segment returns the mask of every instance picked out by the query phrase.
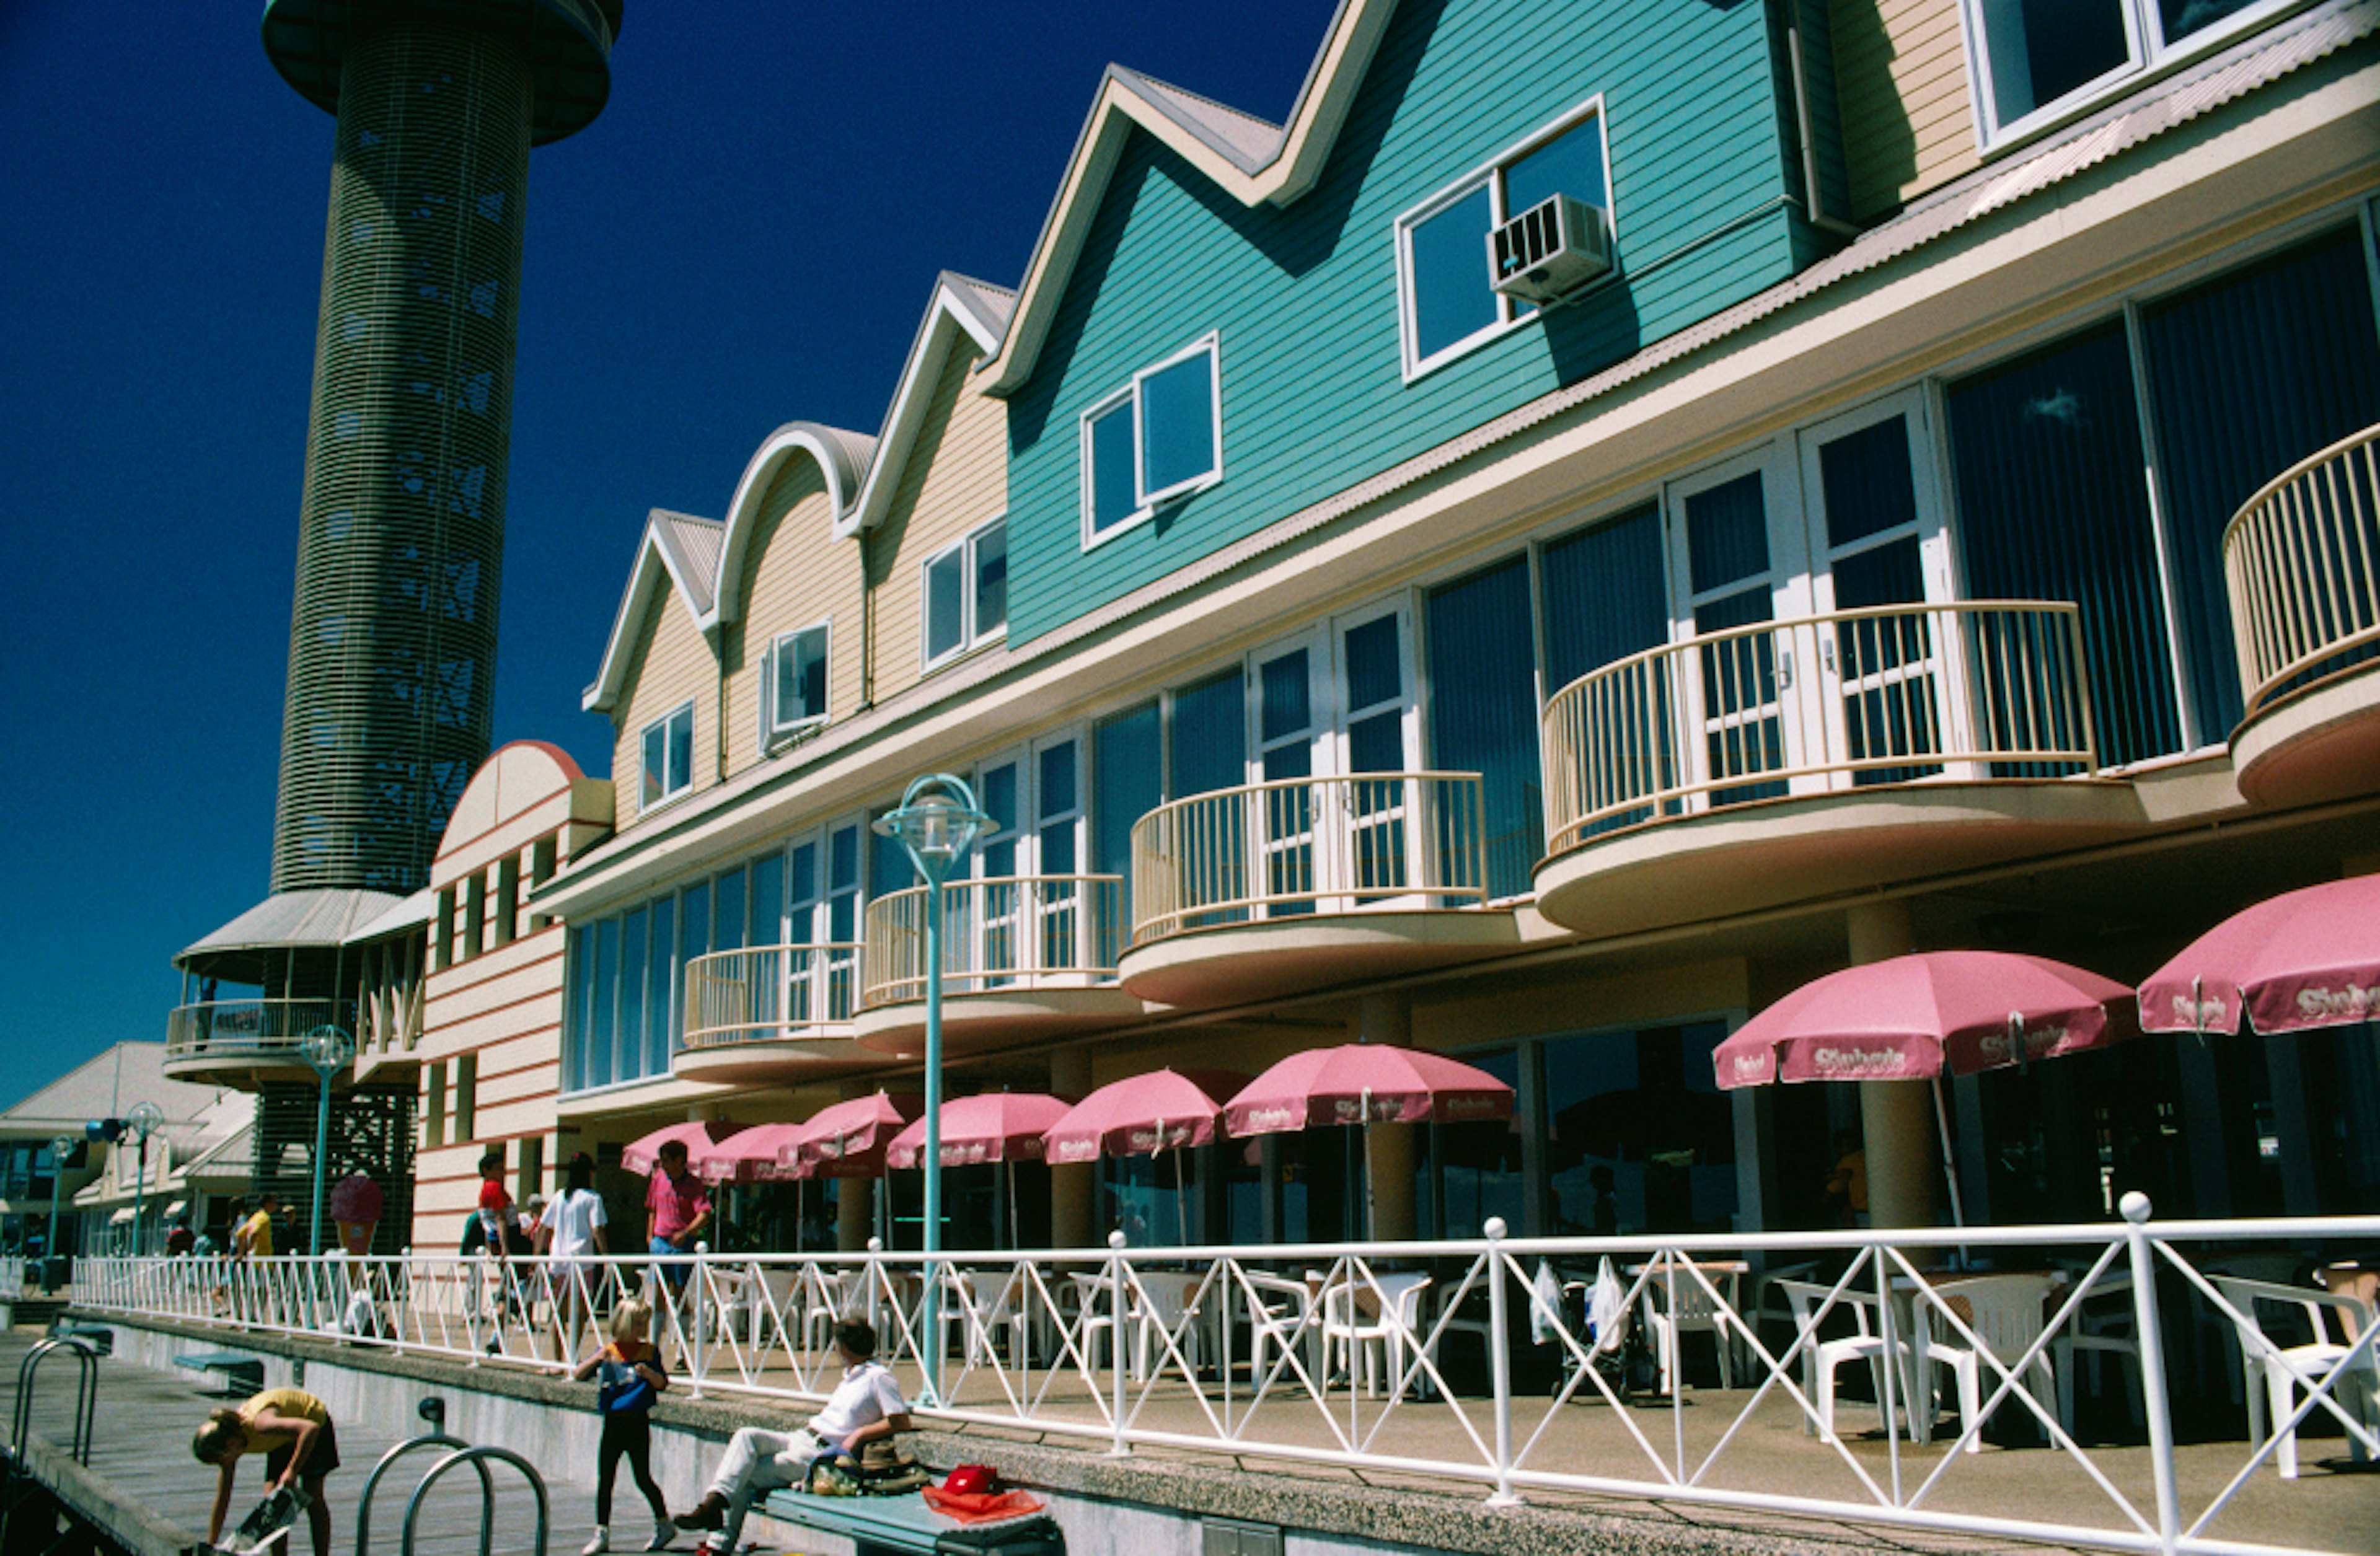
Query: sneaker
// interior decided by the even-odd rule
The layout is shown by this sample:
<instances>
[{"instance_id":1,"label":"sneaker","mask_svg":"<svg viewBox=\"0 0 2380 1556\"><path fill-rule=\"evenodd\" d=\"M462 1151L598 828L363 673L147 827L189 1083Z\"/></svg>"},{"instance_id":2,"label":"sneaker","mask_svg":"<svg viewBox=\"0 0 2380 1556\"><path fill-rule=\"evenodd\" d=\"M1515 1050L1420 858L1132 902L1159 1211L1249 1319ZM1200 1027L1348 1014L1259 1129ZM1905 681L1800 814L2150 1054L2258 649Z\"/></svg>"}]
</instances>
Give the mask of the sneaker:
<instances>
[{"instance_id":1,"label":"sneaker","mask_svg":"<svg viewBox=\"0 0 2380 1556\"><path fill-rule=\"evenodd\" d=\"M594 1530L592 1537L582 1550L582 1556L602 1556L609 1551L609 1538L607 1526L598 1526Z\"/></svg>"},{"instance_id":2,"label":"sneaker","mask_svg":"<svg viewBox=\"0 0 2380 1556\"><path fill-rule=\"evenodd\" d=\"M674 1541L676 1531L673 1522L665 1516L656 1516L651 1537L644 1550L648 1551L660 1551L669 1549Z\"/></svg>"}]
</instances>

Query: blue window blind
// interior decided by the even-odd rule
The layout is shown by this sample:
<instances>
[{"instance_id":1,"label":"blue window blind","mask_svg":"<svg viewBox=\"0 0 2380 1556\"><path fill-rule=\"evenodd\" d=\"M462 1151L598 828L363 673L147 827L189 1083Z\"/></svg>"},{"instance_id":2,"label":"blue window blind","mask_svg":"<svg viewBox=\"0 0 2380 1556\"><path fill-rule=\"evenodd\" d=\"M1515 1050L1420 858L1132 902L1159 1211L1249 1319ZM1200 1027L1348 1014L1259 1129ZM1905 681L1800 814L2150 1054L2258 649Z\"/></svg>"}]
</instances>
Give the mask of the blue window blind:
<instances>
[{"instance_id":1,"label":"blue window blind","mask_svg":"<svg viewBox=\"0 0 2380 1556\"><path fill-rule=\"evenodd\" d=\"M2380 419L2380 345L2361 233L2349 226L2143 310L2144 345L2159 447L2187 684L2204 742L2225 737L2244 712L2219 542L2230 517L2261 486L2300 460Z\"/></svg>"},{"instance_id":2,"label":"blue window blind","mask_svg":"<svg viewBox=\"0 0 2380 1556\"><path fill-rule=\"evenodd\" d=\"M2069 601L2078 604L2102 761L2119 764L2175 751L2181 740L2126 336L2119 320L2063 340L2035 354L1951 384L1947 396L1961 548L1973 597Z\"/></svg>"},{"instance_id":3,"label":"blue window blind","mask_svg":"<svg viewBox=\"0 0 2380 1556\"><path fill-rule=\"evenodd\" d=\"M1488 886L1497 897L1526 893L1535 863L1543 851L1543 816L1528 570L1525 555L1430 591L1427 606L1432 762L1440 771L1478 772L1482 780Z\"/></svg>"},{"instance_id":4,"label":"blue window blind","mask_svg":"<svg viewBox=\"0 0 2380 1556\"><path fill-rule=\"evenodd\" d=\"M569 932L567 962L570 995L568 1029L563 1050L561 1089L568 1093L585 1087L586 1055L589 1046L595 970L594 930L591 925L574 926Z\"/></svg>"},{"instance_id":5,"label":"blue window blind","mask_svg":"<svg viewBox=\"0 0 2380 1556\"><path fill-rule=\"evenodd\" d=\"M1541 557L1548 689L1556 690L1593 670L1666 641L1668 612L1658 509L1650 504L1546 546Z\"/></svg>"},{"instance_id":6,"label":"blue window blind","mask_svg":"<svg viewBox=\"0 0 2380 1556\"><path fill-rule=\"evenodd\" d=\"M1131 831L1135 822L1162 801L1159 704L1152 700L1100 722L1093 732L1091 845L1093 871L1124 877L1124 917L1130 917Z\"/></svg>"},{"instance_id":7,"label":"blue window blind","mask_svg":"<svg viewBox=\"0 0 2380 1556\"><path fill-rule=\"evenodd\" d=\"M682 965L674 956L674 898L662 895L651 906L651 975L648 989L647 1049L647 1074L665 1074L682 1036Z\"/></svg>"},{"instance_id":8,"label":"blue window blind","mask_svg":"<svg viewBox=\"0 0 2380 1556\"><path fill-rule=\"evenodd\" d=\"M615 919L605 919L596 926L596 951L593 978L590 981L584 1078L589 1088L610 1085L614 1077L615 1006L619 981L619 922Z\"/></svg>"},{"instance_id":9,"label":"blue window blind","mask_svg":"<svg viewBox=\"0 0 2380 1556\"><path fill-rule=\"evenodd\" d=\"M650 954L647 911L641 907L626 914L622 924L622 980L619 1005L619 1080L638 1078L645 1074L645 1016Z\"/></svg>"},{"instance_id":10,"label":"blue window blind","mask_svg":"<svg viewBox=\"0 0 2380 1556\"><path fill-rule=\"evenodd\" d=\"M1246 774L1245 688L1241 671L1237 667L1178 691L1173 698L1169 795L1174 798L1241 785Z\"/></svg>"}]
</instances>

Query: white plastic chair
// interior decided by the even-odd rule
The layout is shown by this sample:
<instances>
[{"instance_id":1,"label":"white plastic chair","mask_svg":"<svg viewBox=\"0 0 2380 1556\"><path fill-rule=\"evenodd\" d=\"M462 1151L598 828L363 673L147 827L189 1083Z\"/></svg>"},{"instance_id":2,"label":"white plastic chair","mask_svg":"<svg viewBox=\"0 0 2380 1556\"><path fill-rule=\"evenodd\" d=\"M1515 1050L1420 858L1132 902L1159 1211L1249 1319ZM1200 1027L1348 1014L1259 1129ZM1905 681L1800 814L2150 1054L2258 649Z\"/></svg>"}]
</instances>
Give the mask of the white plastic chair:
<instances>
[{"instance_id":1,"label":"white plastic chair","mask_svg":"<svg viewBox=\"0 0 2380 1556\"><path fill-rule=\"evenodd\" d=\"M1885 1343L1873 1320L1878 1313L1877 1298L1848 1288L1836 1296L1830 1308L1826 1304L1832 1288L1827 1284L1782 1278L1772 1281L1770 1287L1786 1296L1798 1339L1806 1343L1802 1360L1803 1393L1813 1401L1815 1416L1804 1415L1803 1430L1828 1443L1838 1441L1834 1424L1838 1370L1845 1364L1864 1361L1870 1368L1879 1416L1886 1430L1891 1430L1891 1420L1886 1416ZM1829 1341L1816 1337L1822 1310L1849 1313L1856 1323L1856 1333ZM1905 1342L1894 1342L1896 1365L1904 1365L1911 1350Z\"/></svg>"},{"instance_id":2,"label":"white plastic chair","mask_svg":"<svg viewBox=\"0 0 2380 1556\"><path fill-rule=\"evenodd\" d=\"M2143 1386L2141 1381L2141 1360L2131 1298L2132 1284L2129 1275L2103 1274L2065 1326L2051 1341L2059 1423L2070 1434L2074 1430L2075 1372L2079 1358L2088 1360L2093 1392L2100 1391L2102 1360L2113 1356L2121 1368L2130 1366L2134 1387L2124 1392L2129 1416L2135 1428L2144 1425Z\"/></svg>"},{"instance_id":3,"label":"white plastic chair","mask_svg":"<svg viewBox=\"0 0 2380 1556\"><path fill-rule=\"evenodd\" d=\"M980 1270L951 1270L946 1278L941 1322L946 1332L953 1323L963 1326L965 1362L969 1365L997 1361L996 1331L1003 1326L1009 1330L1009 1353L1021 1366L1030 1360L1029 1322L1017 1301L1022 1279L1020 1269L1003 1268ZM947 1353L947 1331L942 1343Z\"/></svg>"},{"instance_id":4,"label":"white plastic chair","mask_svg":"<svg viewBox=\"0 0 2380 1556\"><path fill-rule=\"evenodd\" d=\"M856 1272L812 1267L800 1291L801 1304L798 1317L803 1347L807 1351L821 1351L832 1335L834 1324L849 1315L853 1307Z\"/></svg>"},{"instance_id":5,"label":"white plastic chair","mask_svg":"<svg viewBox=\"0 0 2380 1556\"><path fill-rule=\"evenodd\" d=\"M1675 1274L1675 1311L1667 1308L1670 1282L1663 1266L1654 1265L1643 1289L1642 1310L1644 1319L1655 1340L1659 1369L1659 1392L1667 1395L1675 1392L1681 1335L1692 1332L1707 1332L1713 1335L1722 1389L1731 1389L1733 1340L1721 1318L1720 1300L1729 1310L1737 1307L1739 1274L1732 1269L1702 1268L1702 1281L1689 1271L1694 1267L1680 1264ZM1718 1302L1702 1282L1707 1279L1719 1294Z\"/></svg>"},{"instance_id":6,"label":"white plastic chair","mask_svg":"<svg viewBox=\"0 0 2380 1556\"><path fill-rule=\"evenodd\" d=\"M1419 1336L1421 1296L1432 1282L1426 1274L1384 1274L1328 1284L1321 1293L1324 1358L1326 1369L1343 1353L1351 1380L1360 1366L1366 1394L1376 1398L1380 1392L1374 1357L1378 1356L1392 1381L1403 1378L1406 1336ZM1368 1318L1361 1312L1362 1297L1376 1295L1378 1304L1378 1316Z\"/></svg>"},{"instance_id":7,"label":"white plastic chair","mask_svg":"<svg viewBox=\"0 0 2380 1556\"><path fill-rule=\"evenodd\" d=\"M1135 1380L1145 1380L1152 1375L1152 1366L1172 1360L1165 1348L1169 1335L1174 1349L1194 1371L1202 1365L1204 1320L1196 1318L1189 1300L1198 1282L1196 1276L1162 1271L1142 1271L1133 1305Z\"/></svg>"},{"instance_id":8,"label":"white plastic chair","mask_svg":"<svg viewBox=\"0 0 2380 1556\"><path fill-rule=\"evenodd\" d=\"M1285 1354L1296 1347L1302 1334L1310 1349L1317 1334L1311 1323L1314 1301L1312 1291L1305 1283L1247 1270L1238 1278L1247 1302L1250 1330L1251 1389L1261 1388L1268 1377L1268 1348L1278 1348Z\"/></svg>"},{"instance_id":9,"label":"white plastic chair","mask_svg":"<svg viewBox=\"0 0 2380 1556\"><path fill-rule=\"evenodd\" d=\"M1985 1368L1978 1352L1947 1319L1943 1307L1958 1317L1994 1359L2011 1368L2044 1332L2044 1302L2058 1283L2057 1277L2037 1272L1952 1278L1930 1284L1931 1296L1918 1296L1917 1385L1912 1392L1912 1437L1919 1441L1930 1441L1934 1413L1932 1371L1938 1367L1953 1373L1967 1453L1981 1452L1981 1434L1973 1429L1981 1414ZM2021 1383L2046 1411L2056 1399L2051 1359L2046 1348L2019 1379Z\"/></svg>"},{"instance_id":10,"label":"white plastic chair","mask_svg":"<svg viewBox=\"0 0 2380 1556\"><path fill-rule=\"evenodd\" d=\"M2374 1322L2374 1315L2354 1297L2318 1290L2234 1277L2215 1277L2213 1283L2239 1313L2235 1322L2241 1355L2242 1385L2248 1405L2251 1441L2262 1443L2270 1429L2292 1415L2298 1388L2308 1382L2317 1385L2346 1364L2362 1330ZM2369 1428L2380 1429L2380 1363L2368 1347L2336 1381L2331 1393L2342 1409ZM2308 1343L2279 1346L2265 1334L2256 1312L2261 1304L2291 1306L2301 1310L2313 1338ZM2299 1471L2295 1428L2282 1429L2274 1457L2283 1478L2296 1478ZM2365 1458L2364 1445L2350 1433L2350 1453L2359 1463ZM2336 1315L2345 1343L2332 1341L2331 1315Z\"/></svg>"}]
</instances>

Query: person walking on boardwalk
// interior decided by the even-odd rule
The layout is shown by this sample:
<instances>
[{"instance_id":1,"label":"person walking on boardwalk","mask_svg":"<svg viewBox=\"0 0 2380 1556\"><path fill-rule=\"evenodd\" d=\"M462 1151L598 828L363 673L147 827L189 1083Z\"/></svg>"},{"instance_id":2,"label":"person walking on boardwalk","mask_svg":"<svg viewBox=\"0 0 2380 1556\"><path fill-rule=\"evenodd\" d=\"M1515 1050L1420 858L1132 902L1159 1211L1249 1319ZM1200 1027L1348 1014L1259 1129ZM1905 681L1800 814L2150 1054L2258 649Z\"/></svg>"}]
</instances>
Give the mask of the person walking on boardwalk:
<instances>
[{"instance_id":1,"label":"person walking on boardwalk","mask_svg":"<svg viewBox=\"0 0 2380 1556\"><path fill-rule=\"evenodd\" d=\"M699 1180L688 1169L688 1149L682 1140L672 1139L661 1145L648 1187L648 1247L659 1278L654 1286L665 1319L692 1273L693 1264L686 1256L693 1252L712 1217L712 1205Z\"/></svg>"},{"instance_id":2,"label":"person walking on boardwalk","mask_svg":"<svg viewBox=\"0 0 2380 1556\"><path fill-rule=\"evenodd\" d=\"M874 1360L878 1336L865 1321L846 1320L834 1326L832 1346L845 1370L827 1404L803 1428L788 1433L747 1427L736 1430L710 1485L696 1507L676 1516L676 1526L685 1529L713 1531L701 1549L716 1556L734 1551L751 1502L769 1489L805 1483L815 1459L827 1453L856 1453L861 1444L910 1429L912 1417L891 1370Z\"/></svg>"},{"instance_id":3,"label":"person walking on boardwalk","mask_svg":"<svg viewBox=\"0 0 2380 1556\"><path fill-rule=\"evenodd\" d=\"M660 1352L646 1339L651 1312L644 1303L629 1299L614 1309L610 1321L611 1342L573 1371L573 1380L599 1378L598 1408L601 1415L596 1495L596 1528L582 1556L601 1556L609 1550L612 1504L619 1460L625 1453L636 1484L654 1515L653 1532L644 1550L656 1552L670 1547L676 1530L650 1467L650 1413L659 1392L669 1386Z\"/></svg>"},{"instance_id":4,"label":"person walking on boardwalk","mask_svg":"<svg viewBox=\"0 0 2380 1556\"><path fill-rule=\"evenodd\" d=\"M193 1437L193 1453L200 1462L218 1467L218 1482L206 1535L210 1547L220 1541L230 1506L237 1463L249 1451L265 1453L265 1494L300 1487L308 1499L307 1513L314 1556L330 1556L332 1524L322 1481L340 1465L334 1425L322 1400L297 1387L261 1392L237 1408L220 1408L211 1413Z\"/></svg>"}]
</instances>

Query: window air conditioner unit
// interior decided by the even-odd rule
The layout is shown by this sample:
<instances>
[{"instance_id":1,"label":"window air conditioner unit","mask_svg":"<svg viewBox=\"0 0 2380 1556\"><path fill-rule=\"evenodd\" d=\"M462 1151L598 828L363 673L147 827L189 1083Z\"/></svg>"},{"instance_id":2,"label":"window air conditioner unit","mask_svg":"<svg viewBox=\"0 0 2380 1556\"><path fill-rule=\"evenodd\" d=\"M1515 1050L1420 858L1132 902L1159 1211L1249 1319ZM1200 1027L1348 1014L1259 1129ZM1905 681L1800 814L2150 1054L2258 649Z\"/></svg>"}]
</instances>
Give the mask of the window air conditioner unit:
<instances>
[{"instance_id":1,"label":"window air conditioner unit","mask_svg":"<svg viewBox=\"0 0 2380 1556\"><path fill-rule=\"evenodd\" d=\"M1488 236L1491 285L1496 293L1538 306L1551 303L1611 271L1612 263L1609 228L1603 210L1572 197L1556 194L1494 229Z\"/></svg>"}]
</instances>

